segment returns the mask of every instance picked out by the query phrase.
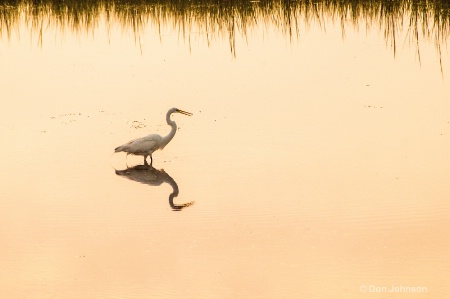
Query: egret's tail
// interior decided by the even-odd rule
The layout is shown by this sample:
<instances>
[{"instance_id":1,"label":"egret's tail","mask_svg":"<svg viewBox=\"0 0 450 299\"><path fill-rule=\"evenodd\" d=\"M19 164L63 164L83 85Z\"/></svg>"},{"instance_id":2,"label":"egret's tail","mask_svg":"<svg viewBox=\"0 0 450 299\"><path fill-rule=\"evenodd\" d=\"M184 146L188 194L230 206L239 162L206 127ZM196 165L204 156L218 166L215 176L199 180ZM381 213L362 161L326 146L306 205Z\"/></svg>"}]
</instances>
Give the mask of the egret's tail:
<instances>
[{"instance_id":1,"label":"egret's tail","mask_svg":"<svg viewBox=\"0 0 450 299\"><path fill-rule=\"evenodd\" d=\"M120 152L125 150L126 149L126 145L122 145L118 147L116 149L115 147L115 152Z\"/></svg>"}]
</instances>

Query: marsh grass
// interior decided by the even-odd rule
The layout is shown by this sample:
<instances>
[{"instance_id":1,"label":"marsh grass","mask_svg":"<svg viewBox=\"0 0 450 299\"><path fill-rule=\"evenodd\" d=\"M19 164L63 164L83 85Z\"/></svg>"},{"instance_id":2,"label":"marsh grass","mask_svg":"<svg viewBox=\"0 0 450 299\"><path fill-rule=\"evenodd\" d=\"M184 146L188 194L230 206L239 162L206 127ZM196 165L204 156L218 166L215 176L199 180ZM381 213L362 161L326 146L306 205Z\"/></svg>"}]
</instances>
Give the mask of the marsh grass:
<instances>
[{"instance_id":1,"label":"marsh grass","mask_svg":"<svg viewBox=\"0 0 450 299\"><path fill-rule=\"evenodd\" d=\"M450 31L450 9L447 1L412 0L408 1L375 0L369 1L321 0L310 1L272 0L249 1L239 0L115 0L108 1L96 0L42 0L38 1L22 0L0 2L0 39L6 36L9 40L13 32L17 32L20 22L24 22L33 35L37 37L39 46L43 44L43 31L52 26L56 27L63 34L68 31L78 34L88 34L96 29L100 22L105 22L108 30L112 24L119 23L123 31L130 31L134 36L136 44L141 45L141 37L144 31L150 27L157 31L160 37L164 29L176 30L181 38L190 46L192 40L201 38L209 45L216 39L228 39L232 55L236 56L236 38L238 34L244 38L256 27L268 28L273 26L291 41L298 39L302 30L306 30L313 24L318 25L325 30L327 21L331 20L335 25L339 23L344 39L348 26L370 30L376 27L384 33L386 44L392 48L395 56L403 33L406 32L406 42L415 47L420 61L420 42L424 39L432 41L441 60L442 47L446 47Z\"/></svg>"}]
</instances>

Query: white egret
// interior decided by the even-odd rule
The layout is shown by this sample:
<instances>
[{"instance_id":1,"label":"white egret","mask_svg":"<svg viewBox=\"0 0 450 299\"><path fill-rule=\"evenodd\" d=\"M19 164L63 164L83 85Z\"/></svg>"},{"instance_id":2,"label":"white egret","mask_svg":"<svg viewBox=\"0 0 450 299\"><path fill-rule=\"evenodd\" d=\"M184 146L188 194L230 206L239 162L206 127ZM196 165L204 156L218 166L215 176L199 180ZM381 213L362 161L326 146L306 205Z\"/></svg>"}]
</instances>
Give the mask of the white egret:
<instances>
[{"instance_id":1,"label":"white egret","mask_svg":"<svg viewBox=\"0 0 450 299\"><path fill-rule=\"evenodd\" d=\"M127 154L138 155L144 156L144 162L147 166L148 164L146 159L149 155L151 160L150 165L152 165L152 153L157 150L161 150L171 141L175 134L177 129L176 123L170 119L171 115L174 113L180 113L185 115L192 116L192 113L188 112L176 108L172 108L168 110L166 116L166 120L169 126L171 126L171 131L167 136L163 137L157 134L151 134L147 136L133 140L116 148L115 147L115 152L126 152Z\"/></svg>"}]
</instances>

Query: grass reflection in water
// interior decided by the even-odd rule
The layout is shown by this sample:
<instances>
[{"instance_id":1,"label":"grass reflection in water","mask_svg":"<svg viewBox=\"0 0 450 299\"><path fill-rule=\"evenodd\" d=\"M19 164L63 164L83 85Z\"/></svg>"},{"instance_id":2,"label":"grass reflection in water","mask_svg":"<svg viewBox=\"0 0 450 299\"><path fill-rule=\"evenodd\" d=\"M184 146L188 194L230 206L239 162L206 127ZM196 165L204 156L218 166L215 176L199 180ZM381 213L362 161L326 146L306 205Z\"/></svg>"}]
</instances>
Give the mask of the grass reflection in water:
<instances>
[{"instance_id":1,"label":"grass reflection in water","mask_svg":"<svg viewBox=\"0 0 450 299\"><path fill-rule=\"evenodd\" d=\"M146 28L150 27L161 33L164 28L176 30L190 46L191 39L202 38L209 46L216 38L228 38L232 55L236 56L236 33L246 38L252 28L271 26L282 32L290 40L298 38L301 28L307 28L314 23L324 27L326 19L341 25L343 36L347 26L364 27L368 29L375 28L383 31L387 45L391 45L395 56L399 37L402 32L407 32L407 40L417 49L420 61L419 42L424 39L433 41L440 56L440 51L447 42L450 32L450 9L447 1L425 1L421 0L399 1L348 1L326 0L307 1L273 0L250 1L238 0L229 1L217 0L139 0L121 1L69 0L13 1L0 2L0 38L10 38L21 22L25 22L26 26L38 39L38 43L42 46L42 31L51 26L55 26L63 33L68 30L79 34L91 32L98 27L100 22L104 20L108 29L114 23L118 23L124 31L130 30L135 38L136 43L140 45L140 38Z\"/></svg>"}]
</instances>

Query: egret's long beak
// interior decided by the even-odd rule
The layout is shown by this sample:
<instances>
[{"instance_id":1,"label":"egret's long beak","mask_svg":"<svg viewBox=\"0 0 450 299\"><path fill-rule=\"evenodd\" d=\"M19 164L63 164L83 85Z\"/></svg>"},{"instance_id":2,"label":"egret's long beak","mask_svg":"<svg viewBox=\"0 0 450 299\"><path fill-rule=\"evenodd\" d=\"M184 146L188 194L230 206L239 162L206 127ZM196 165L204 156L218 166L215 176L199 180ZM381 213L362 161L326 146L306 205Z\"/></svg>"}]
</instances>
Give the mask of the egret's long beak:
<instances>
[{"instance_id":1,"label":"egret's long beak","mask_svg":"<svg viewBox=\"0 0 450 299\"><path fill-rule=\"evenodd\" d=\"M192 116L193 114L189 112L184 111L179 109L177 109L177 112L188 116Z\"/></svg>"}]
</instances>

